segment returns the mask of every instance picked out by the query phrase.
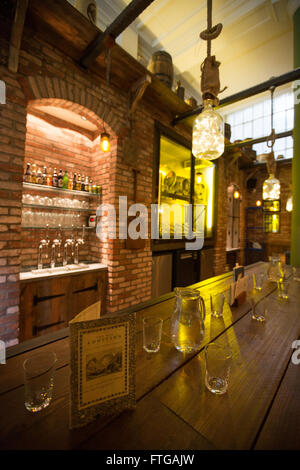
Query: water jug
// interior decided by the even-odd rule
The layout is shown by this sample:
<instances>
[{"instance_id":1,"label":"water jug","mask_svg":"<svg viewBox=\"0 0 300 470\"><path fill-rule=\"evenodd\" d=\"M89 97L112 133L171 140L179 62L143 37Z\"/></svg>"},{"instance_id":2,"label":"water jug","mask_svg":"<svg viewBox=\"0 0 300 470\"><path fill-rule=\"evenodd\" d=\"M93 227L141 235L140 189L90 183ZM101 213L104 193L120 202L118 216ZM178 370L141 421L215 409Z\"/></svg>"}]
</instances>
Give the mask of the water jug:
<instances>
[{"instance_id":1,"label":"water jug","mask_svg":"<svg viewBox=\"0 0 300 470\"><path fill-rule=\"evenodd\" d=\"M200 292L196 290L185 288L175 288L175 292L176 298L174 311L171 320L171 335L172 341L177 350L186 353L191 353L199 349L203 339L204 335L205 306L203 298L200 296Z\"/></svg>"}]
</instances>

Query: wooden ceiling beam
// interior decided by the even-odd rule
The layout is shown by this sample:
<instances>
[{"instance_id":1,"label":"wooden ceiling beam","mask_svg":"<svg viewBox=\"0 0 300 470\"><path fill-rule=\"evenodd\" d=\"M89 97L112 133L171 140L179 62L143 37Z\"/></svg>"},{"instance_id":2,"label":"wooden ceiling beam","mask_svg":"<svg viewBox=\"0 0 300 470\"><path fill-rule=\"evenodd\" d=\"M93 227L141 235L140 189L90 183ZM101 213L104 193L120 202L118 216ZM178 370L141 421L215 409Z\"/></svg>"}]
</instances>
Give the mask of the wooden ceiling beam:
<instances>
[{"instance_id":1,"label":"wooden ceiling beam","mask_svg":"<svg viewBox=\"0 0 300 470\"><path fill-rule=\"evenodd\" d=\"M139 16L154 0L133 0L107 28L103 33L99 33L93 41L87 47L80 61L80 65L86 68L88 68L105 49L113 47L116 38Z\"/></svg>"},{"instance_id":2,"label":"wooden ceiling beam","mask_svg":"<svg viewBox=\"0 0 300 470\"><path fill-rule=\"evenodd\" d=\"M16 73L18 70L19 59L19 55L24 26L25 19L28 5L28 0L17 0L16 2L15 13L11 31L9 50L8 67L9 71Z\"/></svg>"}]
</instances>

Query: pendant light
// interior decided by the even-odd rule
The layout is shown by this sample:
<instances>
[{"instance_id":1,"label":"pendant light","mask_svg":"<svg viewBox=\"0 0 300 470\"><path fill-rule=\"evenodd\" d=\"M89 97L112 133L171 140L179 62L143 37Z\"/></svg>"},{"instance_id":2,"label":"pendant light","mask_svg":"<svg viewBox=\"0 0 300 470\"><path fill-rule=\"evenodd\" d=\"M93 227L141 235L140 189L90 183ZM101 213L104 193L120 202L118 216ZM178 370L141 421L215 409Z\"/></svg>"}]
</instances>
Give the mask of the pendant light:
<instances>
[{"instance_id":1,"label":"pendant light","mask_svg":"<svg viewBox=\"0 0 300 470\"><path fill-rule=\"evenodd\" d=\"M268 202L273 201L280 201L280 181L275 177L276 165L274 155L273 148L275 141L275 131L273 127L273 97L275 88L274 86L270 88L271 94L271 134L268 141L267 140L267 145L271 150L270 154L267 157L267 166L269 177L264 181L263 186L263 200ZM273 209L275 211L275 205Z\"/></svg>"},{"instance_id":2,"label":"pendant light","mask_svg":"<svg viewBox=\"0 0 300 470\"><path fill-rule=\"evenodd\" d=\"M102 132L100 138L100 147L103 152L108 152L110 149L110 139L109 141L110 135L106 132Z\"/></svg>"},{"instance_id":3,"label":"pendant light","mask_svg":"<svg viewBox=\"0 0 300 470\"><path fill-rule=\"evenodd\" d=\"M222 30L221 22L212 28L212 0L207 0L207 29L200 33L200 38L207 41L207 56L201 66L201 88L203 103L203 111L195 118L193 126L193 132L192 153L197 159L212 160L219 158L224 152L224 121L220 114L213 109L219 102L217 95L220 91L219 69L220 63L217 61L215 56L211 56L211 40L219 36Z\"/></svg>"}]
</instances>

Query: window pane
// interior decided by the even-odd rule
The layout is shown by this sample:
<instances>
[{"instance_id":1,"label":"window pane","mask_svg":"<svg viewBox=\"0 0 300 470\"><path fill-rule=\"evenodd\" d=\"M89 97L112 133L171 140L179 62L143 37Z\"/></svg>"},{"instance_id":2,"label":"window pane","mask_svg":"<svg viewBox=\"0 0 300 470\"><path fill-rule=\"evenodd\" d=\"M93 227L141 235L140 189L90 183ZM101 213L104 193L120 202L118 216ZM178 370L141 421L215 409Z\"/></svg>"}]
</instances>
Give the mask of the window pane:
<instances>
[{"instance_id":1,"label":"window pane","mask_svg":"<svg viewBox=\"0 0 300 470\"><path fill-rule=\"evenodd\" d=\"M271 101L272 100L268 99L264 101L263 104L264 111L263 112L264 116L270 116L271 114Z\"/></svg>"},{"instance_id":2,"label":"window pane","mask_svg":"<svg viewBox=\"0 0 300 470\"><path fill-rule=\"evenodd\" d=\"M264 127L263 129L264 119L262 118L258 118L260 119L256 119L253 123L253 136L254 138L258 137L262 137L264 133Z\"/></svg>"},{"instance_id":3,"label":"window pane","mask_svg":"<svg viewBox=\"0 0 300 470\"><path fill-rule=\"evenodd\" d=\"M252 122L247 122L249 123L244 124L244 138L251 138L252 136Z\"/></svg>"},{"instance_id":4,"label":"window pane","mask_svg":"<svg viewBox=\"0 0 300 470\"><path fill-rule=\"evenodd\" d=\"M246 108L243 113L243 118L244 122L247 122L252 121L252 108L250 107L251 108Z\"/></svg>"},{"instance_id":5,"label":"window pane","mask_svg":"<svg viewBox=\"0 0 300 470\"><path fill-rule=\"evenodd\" d=\"M286 126L287 130L293 129L294 125L294 109L289 109L286 113Z\"/></svg>"},{"instance_id":6,"label":"window pane","mask_svg":"<svg viewBox=\"0 0 300 470\"><path fill-rule=\"evenodd\" d=\"M281 111L274 114L274 126L276 133L282 132L286 130L285 121L285 111Z\"/></svg>"},{"instance_id":7,"label":"window pane","mask_svg":"<svg viewBox=\"0 0 300 470\"><path fill-rule=\"evenodd\" d=\"M263 107L263 103L259 103L254 106L253 107L253 118L256 119L263 116L263 111L264 111Z\"/></svg>"}]
</instances>

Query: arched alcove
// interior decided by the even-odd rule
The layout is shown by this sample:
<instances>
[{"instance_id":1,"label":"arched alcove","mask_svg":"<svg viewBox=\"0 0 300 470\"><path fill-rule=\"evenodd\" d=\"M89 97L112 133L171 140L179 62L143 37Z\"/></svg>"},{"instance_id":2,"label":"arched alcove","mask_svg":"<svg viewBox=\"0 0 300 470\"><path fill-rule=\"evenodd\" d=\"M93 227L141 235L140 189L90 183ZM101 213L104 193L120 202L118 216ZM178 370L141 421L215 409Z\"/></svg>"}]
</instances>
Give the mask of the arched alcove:
<instances>
[{"instance_id":1,"label":"arched alcove","mask_svg":"<svg viewBox=\"0 0 300 470\"><path fill-rule=\"evenodd\" d=\"M45 227L48 222L51 241L55 235L58 225L62 225L64 240L71 235L70 225L76 225L75 234L78 238L81 233L80 227L88 224L88 215L95 215L99 202L108 202L114 197L113 193L115 185L115 173L113 169L116 164L117 146L117 136L112 127L92 110L78 103L59 98L40 98L28 101L27 112L25 152L25 169L27 162L52 175L55 168L57 174L61 169L63 174L67 173L69 179L79 174L90 183L101 188L101 196L94 198L87 198L83 190L74 195L40 193L34 188L25 187L27 196L35 197L37 201L48 201L44 204L38 203L24 208L23 214L22 227L21 269L27 269L38 266L38 247L40 240L46 236ZM79 261L90 262L101 262L108 264L109 241L101 242L96 236L96 230L85 230L85 245L80 249ZM100 134L104 131L110 135L111 150L105 154L100 148ZM75 205L68 210L64 205ZM55 211L50 207L62 206ZM84 204L88 204L88 208L84 209ZM50 208L44 207L49 203Z\"/></svg>"}]
</instances>

